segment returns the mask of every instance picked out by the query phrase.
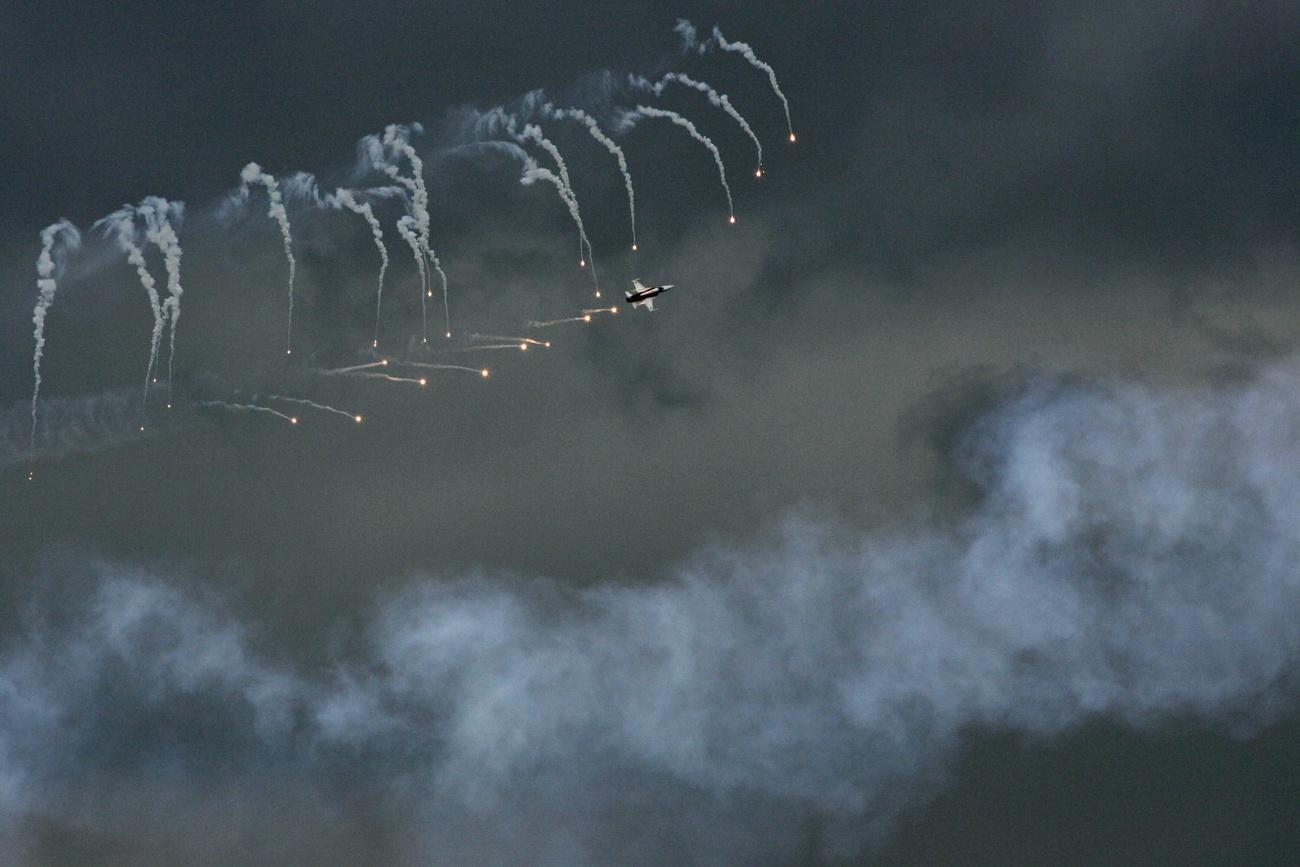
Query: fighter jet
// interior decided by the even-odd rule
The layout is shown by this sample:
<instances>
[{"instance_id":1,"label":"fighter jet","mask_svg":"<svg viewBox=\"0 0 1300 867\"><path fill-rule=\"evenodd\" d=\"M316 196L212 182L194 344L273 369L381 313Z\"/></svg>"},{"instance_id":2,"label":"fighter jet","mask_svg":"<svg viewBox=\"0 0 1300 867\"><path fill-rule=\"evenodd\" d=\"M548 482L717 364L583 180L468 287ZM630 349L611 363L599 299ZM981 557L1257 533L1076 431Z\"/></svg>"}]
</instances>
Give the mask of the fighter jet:
<instances>
[{"instance_id":1,"label":"fighter jet","mask_svg":"<svg viewBox=\"0 0 1300 867\"><path fill-rule=\"evenodd\" d=\"M633 291L625 291L626 302L631 304L633 308L644 307L650 311L654 309L653 299L664 292L672 288L675 284L647 287L640 282L639 278L633 280Z\"/></svg>"}]
</instances>

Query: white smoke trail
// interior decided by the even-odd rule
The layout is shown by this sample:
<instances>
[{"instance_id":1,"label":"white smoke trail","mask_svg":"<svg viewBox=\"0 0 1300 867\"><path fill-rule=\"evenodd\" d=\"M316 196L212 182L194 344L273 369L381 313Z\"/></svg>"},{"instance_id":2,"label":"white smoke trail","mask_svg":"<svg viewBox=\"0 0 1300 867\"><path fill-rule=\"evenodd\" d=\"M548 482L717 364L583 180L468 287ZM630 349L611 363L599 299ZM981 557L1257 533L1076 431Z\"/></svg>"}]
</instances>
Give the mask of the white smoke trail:
<instances>
[{"instance_id":1,"label":"white smoke trail","mask_svg":"<svg viewBox=\"0 0 1300 867\"><path fill-rule=\"evenodd\" d=\"M522 350L525 351L532 342L520 340L512 343L492 344L483 344L471 346L459 347L441 350L439 354L454 354L481 351L512 350L518 351ZM549 343L544 344L549 346Z\"/></svg>"},{"instance_id":2,"label":"white smoke trail","mask_svg":"<svg viewBox=\"0 0 1300 867\"><path fill-rule=\"evenodd\" d=\"M340 375L382 367L387 367L390 362L386 359L374 362L331 369L317 369L312 372L322 375Z\"/></svg>"},{"instance_id":3,"label":"white smoke trail","mask_svg":"<svg viewBox=\"0 0 1300 867\"><path fill-rule=\"evenodd\" d=\"M358 424L362 422L363 418L360 414L350 412L331 406L307 399L278 395L266 395L266 400L291 403L334 414L347 418ZM256 394L253 399L257 399Z\"/></svg>"},{"instance_id":4,"label":"white smoke trail","mask_svg":"<svg viewBox=\"0 0 1300 867\"><path fill-rule=\"evenodd\" d=\"M376 296L375 325L372 346L377 348L380 324L385 274L389 264L389 258L383 235L382 225L374 213L370 203L357 201L352 191L339 188L333 197L345 207L364 218L371 230L373 238L381 259Z\"/></svg>"},{"instance_id":5,"label":"white smoke trail","mask_svg":"<svg viewBox=\"0 0 1300 867\"><path fill-rule=\"evenodd\" d=\"M151 334L150 351L144 382L144 404L147 404L148 391L156 364L165 323L165 314L156 286L155 279L149 271L143 252L136 243L137 233L136 223L137 209L131 206L125 206L96 222L94 226L112 234L119 247L126 255L128 262L134 266L143 288L146 292L154 319L153 330Z\"/></svg>"},{"instance_id":6,"label":"white smoke trail","mask_svg":"<svg viewBox=\"0 0 1300 867\"><path fill-rule=\"evenodd\" d=\"M712 30L714 40L723 50L734 53L739 53L755 68L766 73L773 91L781 101L788 129L789 141L793 143L796 139L792 125L788 100L779 85L774 69L756 56L751 46L742 42L728 42L716 25Z\"/></svg>"},{"instance_id":7,"label":"white smoke trail","mask_svg":"<svg viewBox=\"0 0 1300 867\"><path fill-rule=\"evenodd\" d=\"M537 329L550 327L562 324L576 322L592 322L591 314L585 313L580 315L552 320L540 321L532 320L525 323L528 327Z\"/></svg>"},{"instance_id":8,"label":"white smoke trail","mask_svg":"<svg viewBox=\"0 0 1300 867\"><path fill-rule=\"evenodd\" d=\"M56 273L67 253L78 248L81 240L80 232L69 220L62 218L40 231L42 244L36 267L37 275L38 299L33 310L34 338L35 345L33 359L34 384L31 411L31 444L34 449L37 429L39 392L42 383L40 369L45 341L45 324L47 313L54 300L57 288ZM56 256L55 245L62 238L62 248Z\"/></svg>"},{"instance_id":9,"label":"white smoke trail","mask_svg":"<svg viewBox=\"0 0 1300 867\"><path fill-rule=\"evenodd\" d=\"M292 249L292 239L290 223L276 179L271 175L264 172L256 162L250 162L241 171L241 181L240 198L246 200L249 195L249 186L255 183L261 184L267 191L269 203L267 215L276 221L281 231L285 254L289 268L288 291L288 317L286 337L286 354L292 354L292 341L296 261Z\"/></svg>"},{"instance_id":10,"label":"white smoke trail","mask_svg":"<svg viewBox=\"0 0 1300 867\"><path fill-rule=\"evenodd\" d=\"M420 362L397 360L396 363L401 366L411 367L423 369L462 371L472 373L485 378L489 375L487 368L478 368L461 365Z\"/></svg>"},{"instance_id":11,"label":"white smoke trail","mask_svg":"<svg viewBox=\"0 0 1300 867\"><path fill-rule=\"evenodd\" d=\"M446 276L431 244L431 232L428 193L424 178L423 162L415 148L408 143L411 130L419 131L421 127L392 124L385 128L382 138L370 136L363 140L363 146L372 164L402 185L410 192L410 206L421 251L440 276L443 292L446 337L451 337L449 305L449 290ZM388 151L405 157L411 166L411 176L401 174L399 166L389 160ZM431 296L427 268L421 268L423 297ZM427 342L427 311L425 317L425 342Z\"/></svg>"},{"instance_id":12,"label":"white smoke trail","mask_svg":"<svg viewBox=\"0 0 1300 867\"><path fill-rule=\"evenodd\" d=\"M550 342L527 337L501 335L469 334L465 337L470 340L479 340L497 342L509 341L511 342L542 346L549 348Z\"/></svg>"},{"instance_id":13,"label":"white smoke trail","mask_svg":"<svg viewBox=\"0 0 1300 867\"><path fill-rule=\"evenodd\" d=\"M427 327L427 315L425 315L425 304L428 291L427 266L421 243L416 229L417 223L416 219L409 214L401 217L396 224L399 233L407 243L411 250L419 272L421 283L420 295L422 312L424 316L422 340L424 344L428 344Z\"/></svg>"},{"instance_id":14,"label":"white smoke trail","mask_svg":"<svg viewBox=\"0 0 1300 867\"><path fill-rule=\"evenodd\" d=\"M652 84L645 78L638 76L629 76L630 83L635 87L651 90L656 96L660 96L667 83L675 82L704 94L714 106L720 108L738 124L756 148L756 176L761 177L763 173L762 144L747 121L731 103L726 94L719 93L708 84L681 73L668 72L657 82Z\"/></svg>"},{"instance_id":15,"label":"white smoke trail","mask_svg":"<svg viewBox=\"0 0 1300 867\"><path fill-rule=\"evenodd\" d=\"M555 119L569 119L582 123L592 137L602 145L616 158L620 172L624 180L628 201L632 243L632 250L637 251L635 196L632 179L624 152L599 126L595 119L579 108L557 109L548 102L541 108L544 113Z\"/></svg>"},{"instance_id":16,"label":"white smoke trail","mask_svg":"<svg viewBox=\"0 0 1300 867\"><path fill-rule=\"evenodd\" d=\"M423 387L427 385L427 380L423 378L415 378L403 377L380 373L358 372L350 372L339 375L352 378L376 380L398 383L414 384Z\"/></svg>"},{"instance_id":17,"label":"white smoke trail","mask_svg":"<svg viewBox=\"0 0 1300 867\"><path fill-rule=\"evenodd\" d=\"M162 253L167 274L167 285L169 296L163 307L163 314L169 325L169 353L167 379L167 407L171 407L176 332L181 309L181 298L184 292L180 279L180 270L182 251L173 221L178 224L184 219L184 202L170 202L163 198L150 196L136 210L146 220L146 236Z\"/></svg>"},{"instance_id":18,"label":"white smoke trail","mask_svg":"<svg viewBox=\"0 0 1300 867\"><path fill-rule=\"evenodd\" d=\"M237 403L215 400L195 401L194 406L216 408L237 412L244 412L270 414L296 425L298 421L297 417L288 415L272 408L255 404Z\"/></svg>"},{"instance_id":19,"label":"white smoke trail","mask_svg":"<svg viewBox=\"0 0 1300 867\"><path fill-rule=\"evenodd\" d=\"M712 156L717 167L722 187L727 200L731 223L735 223L734 207L723 161L719 149L710 139L702 134L690 120L674 112L638 104L635 111L624 113L620 120L620 128L628 129L635 125L638 116L667 119L686 130L689 135L708 149Z\"/></svg>"},{"instance_id":20,"label":"white smoke trail","mask_svg":"<svg viewBox=\"0 0 1300 867\"><path fill-rule=\"evenodd\" d=\"M586 260L590 260L596 297L600 297L600 291L593 248L585 231L576 195L573 188L567 166L557 147L541 132L540 128L533 124L525 124L519 140L531 140L547 151L556 164L560 181L563 185L563 191L567 196L566 202L574 212L579 231L580 245L580 254L584 244L586 251L585 259L579 265L586 266Z\"/></svg>"},{"instance_id":21,"label":"white smoke trail","mask_svg":"<svg viewBox=\"0 0 1300 867\"><path fill-rule=\"evenodd\" d=\"M359 196L391 197L404 195L402 186L393 186L359 190L339 188L331 195L321 195L315 177L309 173L298 172L283 181L282 186L285 195L290 198L298 197L306 200L323 209L337 210L345 208L362 217L370 230L380 257L380 265L377 282L375 324L371 347L377 348L382 309L382 301L385 277L389 264L389 256L385 241L381 222L375 214L370 203L359 200Z\"/></svg>"}]
</instances>

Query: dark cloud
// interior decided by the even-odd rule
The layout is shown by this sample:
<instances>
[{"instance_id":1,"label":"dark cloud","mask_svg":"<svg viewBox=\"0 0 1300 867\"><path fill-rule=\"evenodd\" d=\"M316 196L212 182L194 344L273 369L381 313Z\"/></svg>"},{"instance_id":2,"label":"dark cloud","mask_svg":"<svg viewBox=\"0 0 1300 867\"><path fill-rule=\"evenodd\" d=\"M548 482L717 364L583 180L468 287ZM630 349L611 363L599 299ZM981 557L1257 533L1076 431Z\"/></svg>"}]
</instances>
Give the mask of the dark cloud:
<instances>
[{"instance_id":1,"label":"dark cloud","mask_svg":"<svg viewBox=\"0 0 1300 867\"><path fill-rule=\"evenodd\" d=\"M724 4L680 11L754 45L781 75L801 142L787 147L780 107L763 79L734 55L678 56L670 16L645 3L583 10L510 3L453 12L424 4L274 3L87 10L53 3L15 13L0 39L5 111L0 297L0 585L5 605L0 784L10 846L35 863L258 861L649 862L1006 860L1098 862L1170 835L1155 805L1196 763L1181 747L1292 770L1297 636L1293 435L1300 17L1289 4L1023 4L828 4L799 12ZM313 376L308 368L356 363L372 332L377 253L364 220L291 201L298 271L296 364L284 364L285 258L264 206L222 207L250 158L282 178L309 169L325 189L392 182L356 171L356 141L392 122L420 121L437 247L459 329L509 335L589 303L569 214L551 189L520 188L513 159L453 146L474 112L540 88L607 121L619 105L600 70L652 72L672 64L728 93L766 143L768 177L733 173L739 226L728 228L710 156L671 125L643 125L622 139L637 188L640 255L630 254L624 188L611 156L576 123L545 126L568 160L607 290L640 278L678 283L660 311L549 329L553 349L483 355L492 379L437 373L427 391ZM133 436L152 317L140 286L111 243L91 234L64 274L50 314L37 483L25 483L36 232L62 214L81 226L151 192L188 201L175 413ZM391 352L419 331L418 282L390 201L378 202L391 256L381 334ZM365 425L309 415L298 428L191 405L287 392L365 413ZM1262 862L1296 847L1275 817L1286 787L1273 785L1230 805ZM738 170L753 152L736 125L685 88L662 103L695 119ZM1079 828L1014 812L1026 801L1096 817L1098 846L1058 858ZM1050 773L1100 755L1120 765L1058 791ZM1211 815L1223 808L1209 792L1179 802L1190 826ZM1098 808L1117 786L1133 809L1118 817ZM1149 789L1121 785L1147 755ZM1240 792L1254 772L1223 770ZM990 838L1000 822L1018 845Z\"/></svg>"}]
</instances>

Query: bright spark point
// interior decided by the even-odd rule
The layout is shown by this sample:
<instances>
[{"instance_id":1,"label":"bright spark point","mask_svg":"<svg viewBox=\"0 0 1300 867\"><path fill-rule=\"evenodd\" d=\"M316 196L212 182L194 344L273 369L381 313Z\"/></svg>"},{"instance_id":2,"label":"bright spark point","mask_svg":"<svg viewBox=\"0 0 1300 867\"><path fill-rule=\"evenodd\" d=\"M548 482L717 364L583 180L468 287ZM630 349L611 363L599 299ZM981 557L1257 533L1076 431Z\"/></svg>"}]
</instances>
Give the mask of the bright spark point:
<instances>
[{"instance_id":1,"label":"bright spark point","mask_svg":"<svg viewBox=\"0 0 1300 867\"><path fill-rule=\"evenodd\" d=\"M637 244L633 244L632 247L632 249L634 252L638 250L638 246Z\"/></svg>"},{"instance_id":2,"label":"bright spark point","mask_svg":"<svg viewBox=\"0 0 1300 867\"><path fill-rule=\"evenodd\" d=\"M419 386L423 387L427 385L427 380L426 378L422 378L418 380Z\"/></svg>"},{"instance_id":3,"label":"bright spark point","mask_svg":"<svg viewBox=\"0 0 1300 867\"><path fill-rule=\"evenodd\" d=\"M761 178L763 175L761 168L756 170L755 175L756 177Z\"/></svg>"},{"instance_id":4,"label":"bright spark point","mask_svg":"<svg viewBox=\"0 0 1300 867\"><path fill-rule=\"evenodd\" d=\"M169 410L172 409L172 405L171 403L167 403L165 408Z\"/></svg>"},{"instance_id":5,"label":"bright spark point","mask_svg":"<svg viewBox=\"0 0 1300 867\"><path fill-rule=\"evenodd\" d=\"M363 416L361 415L355 415L354 418L355 423L359 424L363 422Z\"/></svg>"},{"instance_id":6,"label":"bright spark point","mask_svg":"<svg viewBox=\"0 0 1300 867\"><path fill-rule=\"evenodd\" d=\"M789 135L789 140L792 144L796 141L796 137L794 133L792 131Z\"/></svg>"},{"instance_id":7,"label":"bright spark point","mask_svg":"<svg viewBox=\"0 0 1300 867\"><path fill-rule=\"evenodd\" d=\"M447 331L444 336L448 339L452 338L452 333L451 331Z\"/></svg>"},{"instance_id":8,"label":"bright spark point","mask_svg":"<svg viewBox=\"0 0 1300 867\"><path fill-rule=\"evenodd\" d=\"M28 481L32 481L34 477L34 473L30 471L27 475L27 477Z\"/></svg>"},{"instance_id":9,"label":"bright spark point","mask_svg":"<svg viewBox=\"0 0 1300 867\"><path fill-rule=\"evenodd\" d=\"M426 297L432 298L433 294L432 290L427 290L426 295Z\"/></svg>"},{"instance_id":10,"label":"bright spark point","mask_svg":"<svg viewBox=\"0 0 1300 867\"><path fill-rule=\"evenodd\" d=\"M544 347L546 348L550 348L552 344L548 341L544 343Z\"/></svg>"},{"instance_id":11,"label":"bright spark point","mask_svg":"<svg viewBox=\"0 0 1300 867\"><path fill-rule=\"evenodd\" d=\"M584 322L589 323L593 320L590 314L587 314L582 317Z\"/></svg>"},{"instance_id":12,"label":"bright spark point","mask_svg":"<svg viewBox=\"0 0 1300 867\"><path fill-rule=\"evenodd\" d=\"M372 341L372 348L377 348L378 342L379 341L376 340Z\"/></svg>"},{"instance_id":13,"label":"bright spark point","mask_svg":"<svg viewBox=\"0 0 1300 867\"><path fill-rule=\"evenodd\" d=\"M585 259L581 260L580 261L580 267L585 267L586 263L585 264Z\"/></svg>"},{"instance_id":14,"label":"bright spark point","mask_svg":"<svg viewBox=\"0 0 1300 867\"><path fill-rule=\"evenodd\" d=\"M286 355L291 355L292 351L291 349L286 349Z\"/></svg>"},{"instance_id":15,"label":"bright spark point","mask_svg":"<svg viewBox=\"0 0 1300 867\"><path fill-rule=\"evenodd\" d=\"M486 379L489 375L489 369L485 368L481 370L481 376Z\"/></svg>"},{"instance_id":16,"label":"bright spark point","mask_svg":"<svg viewBox=\"0 0 1300 867\"><path fill-rule=\"evenodd\" d=\"M390 365L389 364L389 359L386 359L386 358L381 360L381 365L386 366Z\"/></svg>"},{"instance_id":17,"label":"bright spark point","mask_svg":"<svg viewBox=\"0 0 1300 867\"><path fill-rule=\"evenodd\" d=\"M145 428L142 424L139 428L140 433L141 432L144 432Z\"/></svg>"},{"instance_id":18,"label":"bright spark point","mask_svg":"<svg viewBox=\"0 0 1300 867\"><path fill-rule=\"evenodd\" d=\"M427 338L423 338L422 341L423 344L427 344L428 343L428 339Z\"/></svg>"},{"instance_id":19,"label":"bright spark point","mask_svg":"<svg viewBox=\"0 0 1300 867\"><path fill-rule=\"evenodd\" d=\"M527 342L520 342L519 347L520 351L527 351L528 347Z\"/></svg>"},{"instance_id":20,"label":"bright spark point","mask_svg":"<svg viewBox=\"0 0 1300 867\"><path fill-rule=\"evenodd\" d=\"M296 425L299 421L297 417L291 417L290 419L290 423Z\"/></svg>"},{"instance_id":21,"label":"bright spark point","mask_svg":"<svg viewBox=\"0 0 1300 867\"><path fill-rule=\"evenodd\" d=\"M729 217L729 221L732 225L736 224L736 218L733 214Z\"/></svg>"},{"instance_id":22,"label":"bright spark point","mask_svg":"<svg viewBox=\"0 0 1300 867\"><path fill-rule=\"evenodd\" d=\"M601 293L598 291L597 290L594 294L594 295L596 298L600 298L601 297Z\"/></svg>"},{"instance_id":23,"label":"bright spark point","mask_svg":"<svg viewBox=\"0 0 1300 867\"><path fill-rule=\"evenodd\" d=\"M158 380L156 377L152 379L152 383L155 384L157 384Z\"/></svg>"}]
</instances>

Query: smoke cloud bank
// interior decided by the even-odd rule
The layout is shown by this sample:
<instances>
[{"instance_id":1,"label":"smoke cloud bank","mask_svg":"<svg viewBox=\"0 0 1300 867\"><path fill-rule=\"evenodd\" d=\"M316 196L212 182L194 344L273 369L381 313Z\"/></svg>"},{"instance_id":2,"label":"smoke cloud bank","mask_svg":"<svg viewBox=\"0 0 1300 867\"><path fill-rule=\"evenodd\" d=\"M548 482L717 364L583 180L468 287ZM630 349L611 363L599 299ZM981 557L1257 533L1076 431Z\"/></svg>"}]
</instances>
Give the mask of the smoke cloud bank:
<instances>
[{"instance_id":1,"label":"smoke cloud bank","mask_svg":"<svg viewBox=\"0 0 1300 867\"><path fill-rule=\"evenodd\" d=\"M601 584L582 590L504 575L423 581L381 604L365 629L360 653L310 673L259 653L258 631L167 578L107 563L93 568L92 586L56 621L36 602L0 654L0 805L15 836L34 821L94 824L127 807L94 806L108 769L137 781L145 804L171 786L202 790L209 774L254 793L288 777L324 816L355 787L412 820L397 844L406 855L445 861L529 858L536 863L596 863L631 858L663 832L717 864L771 856L798 846L797 815L824 822L823 856L845 855L887 831L899 814L936 791L965 731L973 727L1050 737L1100 717L1139 728L1185 718L1246 735L1286 711L1300 660L1300 470L1295 459L1300 427L1300 361L1289 358L1225 382L1166 387L1137 380L1034 380L1010 393L957 436L950 460L979 495L955 520L914 520L867 534L806 516L791 517L769 541L751 546L715 545L654 584ZM219 858L222 843L199 837L174 843L189 858ZM222 733L219 739L140 736L191 727ZM620 836L614 815L633 814L645 838ZM766 809L785 806L776 826ZM239 822L264 822L252 809Z\"/></svg>"}]
</instances>

